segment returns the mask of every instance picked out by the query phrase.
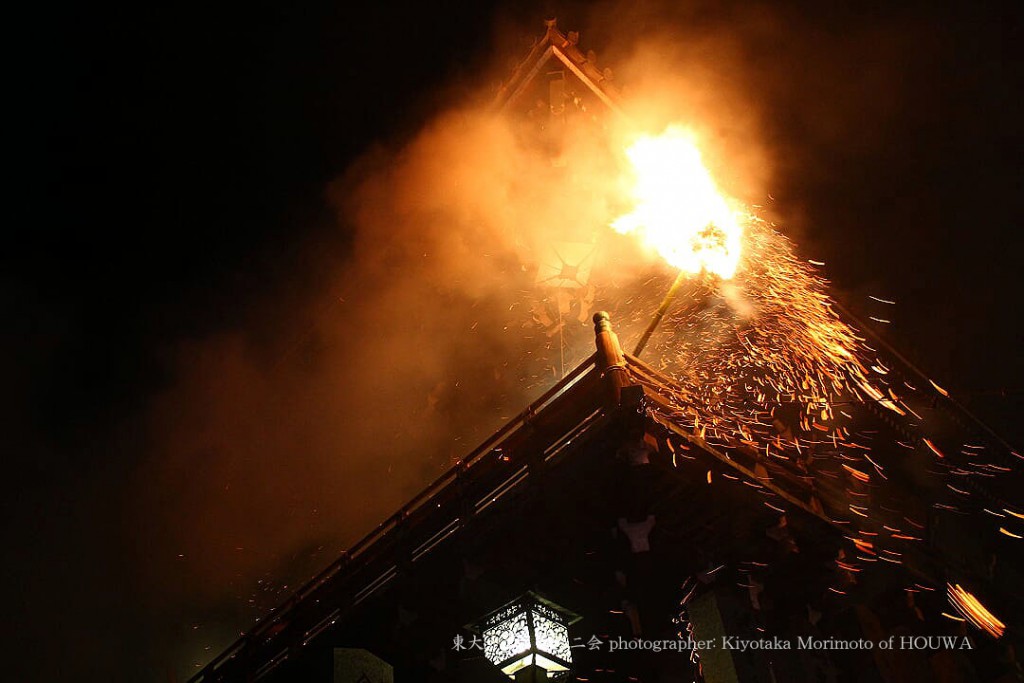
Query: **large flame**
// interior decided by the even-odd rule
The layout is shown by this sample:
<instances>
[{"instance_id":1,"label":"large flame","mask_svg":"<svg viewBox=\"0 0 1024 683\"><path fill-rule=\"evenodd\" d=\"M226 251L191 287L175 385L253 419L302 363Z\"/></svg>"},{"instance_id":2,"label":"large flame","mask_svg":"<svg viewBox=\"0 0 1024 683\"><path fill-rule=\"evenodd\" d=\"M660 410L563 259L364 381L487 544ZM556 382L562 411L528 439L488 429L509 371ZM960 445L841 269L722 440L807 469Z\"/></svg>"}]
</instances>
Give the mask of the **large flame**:
<instances>
[{"instance_id":1,"label":"large flame","mask_svg":"<svg viewBox=\"0 0 1024 683\"><path fill-rule=\"evenodd\" d=\"M720 191L703 162L692 135L680 127L672 126L659 136L640 136L624 152L632 165L631 194L635 204L631 212L616 219L611 226L619 233L637 235L671 265L691 274L706 272L728 279L735 273L741 252L742 229L736 213L730 206L730 201Z\"/></svg>"}]
</instances>

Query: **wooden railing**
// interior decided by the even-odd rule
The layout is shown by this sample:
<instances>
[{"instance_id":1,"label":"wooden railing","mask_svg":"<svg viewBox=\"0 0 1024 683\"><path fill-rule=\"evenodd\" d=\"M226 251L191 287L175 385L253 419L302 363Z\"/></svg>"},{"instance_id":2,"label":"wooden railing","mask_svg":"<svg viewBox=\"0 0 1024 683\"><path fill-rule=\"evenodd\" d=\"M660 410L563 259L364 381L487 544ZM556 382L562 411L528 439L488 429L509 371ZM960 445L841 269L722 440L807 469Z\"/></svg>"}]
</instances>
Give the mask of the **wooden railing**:
<instances>
[{"instance_id":1,"label":"wooden railing","mask_svg":"<svg viewBox=\"0 0 1024 683\"><path fill-rule=\"evenodd\" d=\"M247 672L241 680L249 680L269 671L286 654L287 646L272 648L265 647L283 627L291 624L291 615L299 606L310 602L313 595L322 590L345 570L360 564L376 548L387 543L398 531L407 527L419 511L472 472L485 458L511 440L563 394L594 372L594 356L591 356L550 388L540 397L461 460L438 477L419 493L350 548L344 554L298 589L282 604L271 611L271 616L243 635L190 679L190 683L205 683L231 678L232 672L225 671L232 662L240 664ZM417 552L428 545L433 548L434 539L446 529L439 529L417 546ZM388 577L380 576L360 587L361 592L373 588L374 581L388 581ZM307 634L306 642L314 637ZM321 621L331 621L329 616Z\"/></svg>"}]
</instances>

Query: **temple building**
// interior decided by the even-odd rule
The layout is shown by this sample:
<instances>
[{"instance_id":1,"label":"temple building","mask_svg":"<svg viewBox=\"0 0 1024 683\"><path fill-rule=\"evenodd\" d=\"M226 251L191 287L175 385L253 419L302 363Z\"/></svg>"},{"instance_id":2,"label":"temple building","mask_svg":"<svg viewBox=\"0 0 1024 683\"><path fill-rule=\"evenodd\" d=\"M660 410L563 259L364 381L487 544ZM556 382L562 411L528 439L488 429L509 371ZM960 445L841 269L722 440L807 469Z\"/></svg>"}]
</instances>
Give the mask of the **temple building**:
<instances>
[{"instance_id":1,"label":"temple building","mask_svg":"<svg viewBox=\"0 0 1024 683\"><path fill-rule=\"evenodd\" d=\"M879 467L888 466L885 488L877 486L824 445L781 458L755 443L712 441L692 408L694 399L675 379L622 349L608 313L594 313L594 353L355 545L193 677L192 682L452 683L553 680L622 683L801 683L841 681L1004 683L1020 679L1020 626L999 621L1024 614L1019 568L997 560L992 538L973 524L973 517L941 507L955 492L922 490L910 474L900 474L901 453L878 453ZM558 128L596 109L617 110L619 95L610 72L578 48L578 34L561 32L553 20L498 93L495 107L516 109L557 147ZM925 449L911 425L878 402L846 406L853 420L870 426L872 434ZM968 431L954 407L935 401L916 410L949 433ZM1000 511L1002 490L970 483L976 504ZM791 438L799 419L780 410L771 425L780 438ZM582 286L580 264L548 275ZM911 374L896 359L886 372ZM909 534L910 520L924 521ZM887 545L894 533L903 545Z\"/></svg>"}]
</instances>

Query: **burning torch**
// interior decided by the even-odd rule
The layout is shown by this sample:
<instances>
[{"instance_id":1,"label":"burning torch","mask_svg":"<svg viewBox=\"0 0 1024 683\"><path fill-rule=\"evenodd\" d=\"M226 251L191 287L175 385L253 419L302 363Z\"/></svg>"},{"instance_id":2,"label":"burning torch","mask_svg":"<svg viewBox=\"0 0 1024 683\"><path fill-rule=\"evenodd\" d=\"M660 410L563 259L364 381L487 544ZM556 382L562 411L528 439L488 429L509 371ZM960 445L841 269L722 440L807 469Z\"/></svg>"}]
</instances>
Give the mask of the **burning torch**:
<instances>
[{"instance_id":1,"label":"burning torch","mask_svg":"<svg viewBox=\"0 0 1024 683\"><path fill-rule=\"evenodd\" d=\"M679 272L651 322L636 345L633 356L640 355L686 282L696 276L696 290L709 292L713 278L726 279L732 277L738 265L742 243L742 228L736 211L730 206L732 202L720 191L703 161L691 133L672 125L660 136L640 136L625 150L633 173L632 193L634 200L634 210L612 222L612 228L620 233L636 235Z\"/></svg>"}]
</instances>

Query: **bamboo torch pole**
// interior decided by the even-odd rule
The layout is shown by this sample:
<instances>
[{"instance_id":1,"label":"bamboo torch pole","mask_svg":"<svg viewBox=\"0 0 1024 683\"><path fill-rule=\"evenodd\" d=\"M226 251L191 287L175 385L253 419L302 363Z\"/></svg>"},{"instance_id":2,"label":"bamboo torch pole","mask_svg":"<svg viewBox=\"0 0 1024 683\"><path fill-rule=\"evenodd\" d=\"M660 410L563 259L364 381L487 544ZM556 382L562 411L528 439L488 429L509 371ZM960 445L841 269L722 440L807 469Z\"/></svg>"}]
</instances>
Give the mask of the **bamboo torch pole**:
<instances>
[{"instance_id":1,"label":"bamboo torch pole","mask_svg":"<svg viewBox=\"0 0 1024 683\"><path fill-rule=\"evenodd\" d=\"M651 322L639 340L633 352L632 356L639 357L650 339L653 333L664 317L686 279L686 272L680 271L665 297L661 303L656 313Z\"/></svg>"}]
</instances>

